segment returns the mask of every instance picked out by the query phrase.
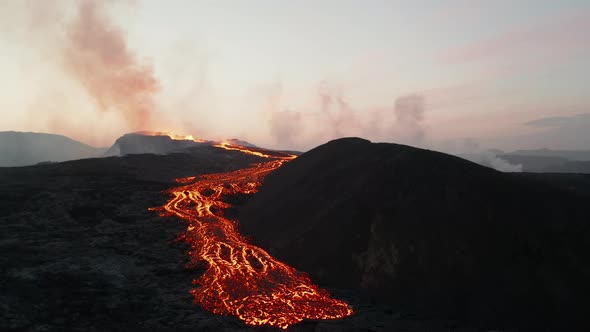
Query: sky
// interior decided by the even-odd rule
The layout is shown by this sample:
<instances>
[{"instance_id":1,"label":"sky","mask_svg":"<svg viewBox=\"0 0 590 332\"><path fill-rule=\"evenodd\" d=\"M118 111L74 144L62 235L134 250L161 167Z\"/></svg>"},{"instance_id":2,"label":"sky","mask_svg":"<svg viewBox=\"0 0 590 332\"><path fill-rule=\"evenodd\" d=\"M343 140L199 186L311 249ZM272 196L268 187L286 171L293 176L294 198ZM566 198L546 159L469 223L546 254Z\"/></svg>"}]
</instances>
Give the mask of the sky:
<instances>
[{"instance_id":1,"label":"sky","mask_svg":"<svg viewBox=\"0 0 590 332\"><path fill-rule=\"evenodd\" d=\"M235 137L268 147L305 150L339 136L359 136L375 141L395 142L454 152L479 147L507 149L538 148L580 149L590 148L590 101L588 79L590 72L590 2L586 0L494 0L424 0L412 1L382 0L295 1L277 0L228 1L170 0L0 0L0 130L30 131L59 133L95 146L110 146L121 134L139 130L169 131L210 139Z\"/></svg>"}]
</instances>

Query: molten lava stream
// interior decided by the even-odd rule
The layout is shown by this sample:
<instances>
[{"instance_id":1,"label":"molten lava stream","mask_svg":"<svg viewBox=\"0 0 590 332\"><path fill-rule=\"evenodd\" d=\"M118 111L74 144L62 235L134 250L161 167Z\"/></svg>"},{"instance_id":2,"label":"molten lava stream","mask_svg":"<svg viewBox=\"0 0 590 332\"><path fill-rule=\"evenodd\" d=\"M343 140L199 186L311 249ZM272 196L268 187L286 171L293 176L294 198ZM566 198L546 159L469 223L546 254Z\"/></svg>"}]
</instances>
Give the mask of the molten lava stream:
<instances>
[{"instance_id":1,"label":"molten lava stream","mask_svg":"<svg viewBox=\"0 0 590 332\"><path fill-rule=\"evenodd\" d=\"M335 319L351 315L353 311L345 302L331 298L329 293L313 284L307 275L275 259L264 250L249 243L238 232L236 223L223 217L223 210L230 206L220 200L222 196L240 193L245 194L255 193L263 177L294 157L274 157L265 155L270 161L260 163L252 167L227 173L212 174L176 180L185 185L168 191L174 197L160 209L162 215L175 215L188 222L187 231L180 237L192 246L189 252L191 264L200 264L204 261L208 266L206 272L192 283L200 286L191 291L196 303L213 313L225 315L234 315L250 325L263 325L276 326L284 329L305 319ZM258 152L241 146L219 145L220 148L262 155Z\"/></svg>"}]
</instances>

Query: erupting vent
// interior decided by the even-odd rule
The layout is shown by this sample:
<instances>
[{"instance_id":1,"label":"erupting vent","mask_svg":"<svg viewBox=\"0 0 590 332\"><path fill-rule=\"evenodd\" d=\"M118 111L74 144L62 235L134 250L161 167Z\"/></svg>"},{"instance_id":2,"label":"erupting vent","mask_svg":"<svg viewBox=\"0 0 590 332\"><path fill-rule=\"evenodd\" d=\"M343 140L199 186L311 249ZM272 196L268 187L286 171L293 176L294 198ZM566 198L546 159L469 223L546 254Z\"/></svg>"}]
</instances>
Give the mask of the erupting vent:
<instances>
[{"instance_id":1,"label":"erupting vent","mask_svg":"<svg viewBox=\"0 0 590 332\"><path fill-rule=\"evenodd\" d=\"M225 315L234 315L250 325L263 325L276 326L284 329L305 319L335 319L351 315L353 311L345 302L331 298L328 292L314 285L307 274L300 272L270 256L265 250L248 243L244 237L238 233L236 222L223 217L223 210L230 206L220 200L224 196L238 194L250 194L255 192L265 176L296 156L271 156L268 152L263 153L258 149L221 143L217 147L256 155L270 159L252 167L232 172L178 179L184 186L172 189L168 192L174 197L160 209L161 215L176 215L188 223L187 229L180 238L190 244L191 248L189 252L191 264L207 263L207 270L202 276L192 282L199 286L191 291L197 304L214 313Z\"/></svg>"}]
</instances>

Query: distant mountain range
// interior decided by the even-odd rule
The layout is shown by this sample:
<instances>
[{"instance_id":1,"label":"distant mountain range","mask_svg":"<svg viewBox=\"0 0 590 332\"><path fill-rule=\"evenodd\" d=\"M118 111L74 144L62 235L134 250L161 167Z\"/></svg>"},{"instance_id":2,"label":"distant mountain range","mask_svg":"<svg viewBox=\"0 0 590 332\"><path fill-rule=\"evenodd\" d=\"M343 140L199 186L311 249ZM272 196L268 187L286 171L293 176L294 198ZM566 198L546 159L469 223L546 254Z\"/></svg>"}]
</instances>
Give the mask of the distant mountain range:
<instances>
[{"instance_id":1,"label":"distant mountain range","mask_svg":"<svg viewBox=\"0 0 590 332\"><path fill-rule=\"evenodd\" d=\"M172 138L165 133L151 132L138 132L126 134L117 139L110 148L97 148L74 140L62 135L40 133L7 131L0 133L0 167L26 166L41 163L61 162L71 160L100 157L117 156L132 154L167 154L218 143L213 141L202 141L189 138L176 137ZM511 152L506 152L495 149L490 149L479 153L459 154L458 156L476 163L505 172L515 172L590 173L590 150L552 150L548 149L530 150L519 150ZM229 139L224 142L237 145L256 147L252 144L238 139ZM301 153L293 151L294 155Z\"/></svg>"},{"instance_id":2,"label":"distant mountain range","mask_svg":"<svg viewBox=\"0 0 590 332\"><path fill-rule=\"evenodd\" d=\"M156 154L161 155L185 151L187 149L210 146L219 142L212 141L201 141L190 138L177 137L173 138L164 133L152 132L139 132L126 134L117 139L110 148L96 148L61 135L41 133L7 131L9 132L0 132L0 167L7 167L26 166L41 163L50 163L89 158L117 156L136 154ZM230 139L223 142L236 145L255 147L252 143L236 139Z\"/></svg>"},{"instance_id":3,"label":"distant mountain range","mask_svg":"<svg viewBox=\"0 0 590 332\"><path fill-rule=\"evenodd\" d=\"M78 159L97 157L102 157L107 150L106 148L98 148L90 146L61 135L40 133L6 131L8 132L0 132L0 167L24 166L36 164L42 162L59 162Z\"/></svg>"}]
</instances>

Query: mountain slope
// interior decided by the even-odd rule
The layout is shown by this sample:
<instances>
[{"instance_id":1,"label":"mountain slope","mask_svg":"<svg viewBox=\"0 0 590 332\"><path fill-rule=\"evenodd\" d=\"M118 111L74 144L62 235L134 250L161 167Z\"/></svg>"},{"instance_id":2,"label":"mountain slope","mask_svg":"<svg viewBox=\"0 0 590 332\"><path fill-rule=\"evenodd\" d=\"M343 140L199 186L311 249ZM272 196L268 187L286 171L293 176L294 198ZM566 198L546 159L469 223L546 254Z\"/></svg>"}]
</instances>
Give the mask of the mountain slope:
<instances>
[{"instance_id":1,"label":"mountain slope","mask_svg":"<svg viewBox=\"0 0 590 332\"><path fill-rule=\"evenodd\" d=\"M195 306L189 293L191 281L200 272L186 269L188 249L175 239L186 227L182 222L172 219L164 220L148 208L163 205L170 197L161 191L178 185L174 178L236 170L260 161L258 157L211 147L182 154L155 155L151 154L133 155L116 158L96 158L24 167L0 168L0 299L0 331L232 331L240 328L235 319L216 316Z\"/></svg>"},{"instance_id":2,"label":"mountain slope","mask_svg":"<svg viewBox=\"0 0 590 332\"><path fill-rule=\"evenodd\" d=\"M167 135L157 135L145 134L140 132L126 134L117 139L111 148L107 151L106 155L110 156L136 154L142 154L146 153L155 154L167 154L176 152L180 152L188 148L202 146L205 144L187 140L173 139Z\"/></svg>"},{"instance_id":3,"label":"mountain slope","mask_svg":"<svg viewBox=\"0 0 590 332\"><path fill-rule=\"evenodd\" d=\"M17 132L9 131L7 132L0 132L0 167L22 166L34 164L47 161L56 162L95 157L102 155L106 149L96 148L71 139L61 135L25 132Z\"/></svg>"},{"instance_id":4,"label":"mountain slope","mask_svg":"<svg viewBox=\"0 0 590 332\"><path fill-rule=\"evenodd\" d=\"M588 196L520 174L506 174L445 154L394 144L373 144L365 140L351 138L333 141L309 151L267 177L259 193L241 209L242 230L278 258L310 274L313 279L327 286L359 289L377 300L435 316L464 320L489 328L511 328L543 330L561 328L575 330L588 325L584 303L589 294L590 213L586 207Z\"/></svg>"}]
</instances>

